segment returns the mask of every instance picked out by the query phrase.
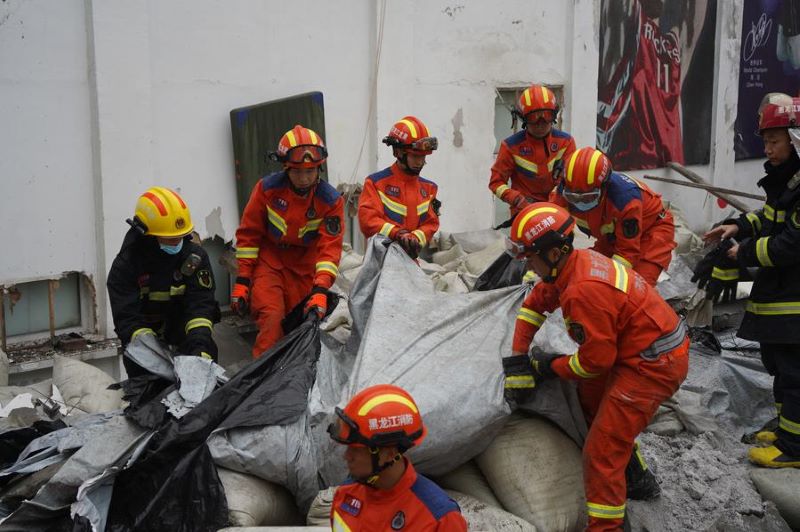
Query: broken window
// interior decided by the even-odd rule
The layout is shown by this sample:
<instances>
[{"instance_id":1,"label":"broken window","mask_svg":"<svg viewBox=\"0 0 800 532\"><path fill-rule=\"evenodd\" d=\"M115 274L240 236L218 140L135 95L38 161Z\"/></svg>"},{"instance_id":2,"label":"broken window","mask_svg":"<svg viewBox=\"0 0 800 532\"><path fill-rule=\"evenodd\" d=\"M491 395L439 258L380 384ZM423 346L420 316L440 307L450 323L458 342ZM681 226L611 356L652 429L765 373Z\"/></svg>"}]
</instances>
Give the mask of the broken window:
<instances>
[{"instance_id":1,"label":"broken window","mask_svg":"<svg viewBox=\"0 0 800 532\"><path fill-rule=\"evenodd\" d=\"M4 349L10 344L31 343L54 338L56 334L72 332L86 332L94 329L95 323L94 313L95 307L93 282L85 275L78 272L68 272L59 278L39 280L14 284L0 285L0 346Z\"/></svg>"}]
</instances>

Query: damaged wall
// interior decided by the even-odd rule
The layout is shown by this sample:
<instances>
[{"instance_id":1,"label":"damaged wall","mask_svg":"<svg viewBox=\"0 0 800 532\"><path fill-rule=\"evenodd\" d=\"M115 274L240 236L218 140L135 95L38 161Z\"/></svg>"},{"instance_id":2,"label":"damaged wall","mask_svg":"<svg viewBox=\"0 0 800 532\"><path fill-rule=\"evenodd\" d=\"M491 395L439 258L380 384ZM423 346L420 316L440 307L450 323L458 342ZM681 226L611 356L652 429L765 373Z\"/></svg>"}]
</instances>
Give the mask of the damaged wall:
<instances>
[{"instance_id":1,"label":"damaged wall","mask_svg":"<svg viewBox=\"0 0 800 532\"><path fill-rule=\"evenodd\" d=\"M433 0L408 2L343 0L332 4L301 0L292 3L197 0L107 2L96 0L42 1L4 0L0 7L0 115L7 126L0 134L0 171L4 185L0 205L2 231L0 285L72 270L87 272L102 287L139 193L155 183L176 188L187 198L199 234L231 239L238 225L228 110L316 89L324 93L331 183L356 182L390 163L391 151L379 142L394 121L408 113L421 117L441 142L423 173L438 183L443 206L442 230L462 231L486 228L494 219L487 183L492 160L495 87L521 87L535 81L564 86L564 128L572 132L580 145L593 144L597 93L597 1L514 0L498 3ZM712 165L693 168L703 176L716 175L715 184L754 191L760 161L733 164L731 125L735 116L742 0L719 2L717 76ZM680 204L694 227L701 228L724 212L703 193L659 183L652 186ZM98 300L101 331L108 313L103 291Z\"/></svg>"}]
</instances>

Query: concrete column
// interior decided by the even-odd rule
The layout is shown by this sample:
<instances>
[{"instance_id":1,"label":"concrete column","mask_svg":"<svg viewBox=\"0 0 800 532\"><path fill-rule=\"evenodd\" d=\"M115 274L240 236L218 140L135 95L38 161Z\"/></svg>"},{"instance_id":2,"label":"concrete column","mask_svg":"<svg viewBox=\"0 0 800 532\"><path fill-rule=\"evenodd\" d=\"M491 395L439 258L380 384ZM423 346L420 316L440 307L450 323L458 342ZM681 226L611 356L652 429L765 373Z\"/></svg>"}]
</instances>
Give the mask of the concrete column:
<instances>
[{"instance_id":1,"label":"concrete column","mask_svg":"<svg viewBox=\"0 0 800 532\"><path fill-rule=\"evenodd\" d=\"M567 25L565 29L567 53L568 82L565 86L565 102L563 114L565 129L575 138L577 147L596 145L596 124L598 85L599 51L598 25L599 21L599 3L592 0L574 0L572 7L567 14Z\"/></svg>"}]
</instances>

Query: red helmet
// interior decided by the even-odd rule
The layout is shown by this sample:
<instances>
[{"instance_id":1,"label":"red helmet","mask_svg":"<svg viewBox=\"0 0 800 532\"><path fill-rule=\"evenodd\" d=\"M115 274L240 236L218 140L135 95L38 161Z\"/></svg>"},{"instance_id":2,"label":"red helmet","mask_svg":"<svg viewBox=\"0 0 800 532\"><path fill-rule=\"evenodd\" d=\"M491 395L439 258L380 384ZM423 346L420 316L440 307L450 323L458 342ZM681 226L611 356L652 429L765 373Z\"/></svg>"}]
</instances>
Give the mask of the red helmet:
<instances>
[{"instance_id":1,"label":"red helmet","mask_svg":"<svg viewBox=\"0 0 800 532\"><path fill-rule=\"evenodd\" d=\"M269 155L272 160L278 161L291 168L315 168L321 166L328 156L322 137L312 130L299 125L297 125L282 136L279 142L277 150Z\"/></svg>"},{"instance_id":2,"label":"red helmet","mask_svg":"<svg viewBox=\"0 0 800 532\"><path fill-rule=\"evenodd\" d=\"M436 137L431 137L428 129L422 121L415 117L411 116L406 116L394 124L389 133L382 141L386 145L393 147L404 149L411 153L419 155L428 155L438 148L438 141Z\"/></svg>"},{"instance_id":3,"label":"red helmet","mask_svg":"<svg viewBox=\"0 0 800 532\"><path fill-rule=\"evenodd\" d=\"M548 88L544 86L534 84L522 92L516 105L516 112L523 120L523 122L533 122L542 117L547 121L552 123L556 121L556 118L560 108L556 100L555 94Z\"/></svg>"},{"instance_id":4,"label":"red helmet","mask_svg":"<svg viewBox=\"0 0 800 532\"><path fill-rule=\"evenodd\" d=\"M560 206L547 202L539 202L531 205L522 210L514 219L511 229L510 240L508 244L508 251L514 256L521 259L528 253L539 253L570 242L575 226L575 221L569 213Z\"/></svg>"},{"instance_id":5,"label":"red helmet","mask_svg":"<svg viewBox=\"0 0 800 532\"><path fill-rule=\"evenodd\" d=\"M582 211L589 210L599 203L601 187L612 171L612 166L608 157L602 151L589 147L584 147L572 153L565 164L565 173L560 192L567 202Z\"/></svg>"},{"instance_id":6,"label":"red helmet","mask_svg":"<svg viewBox=\"0 0 800 532\"><path fill-rule=\"evenodd\" d=\"M328 431L332 439L338 443L376 448L396 446L402 453L420 443L427 433L417 406L410 394L398 386L382 384L366 388L353 397L344 409L336 408L337 422L330 425Z\"/></svg>"},{"instance_id":7,"label":"red helmet","mask_svg":"<svg viewBox=\"0 0 800 532\"><path fill-rule=\"evenodd\" d=\"M758 112L759 116L758 131L760 135L764 130L774 128L785 128L800 127L800 98L796 97L795 98L783 93L768 93L761 101Z\"/></svg>"}]
</instances>

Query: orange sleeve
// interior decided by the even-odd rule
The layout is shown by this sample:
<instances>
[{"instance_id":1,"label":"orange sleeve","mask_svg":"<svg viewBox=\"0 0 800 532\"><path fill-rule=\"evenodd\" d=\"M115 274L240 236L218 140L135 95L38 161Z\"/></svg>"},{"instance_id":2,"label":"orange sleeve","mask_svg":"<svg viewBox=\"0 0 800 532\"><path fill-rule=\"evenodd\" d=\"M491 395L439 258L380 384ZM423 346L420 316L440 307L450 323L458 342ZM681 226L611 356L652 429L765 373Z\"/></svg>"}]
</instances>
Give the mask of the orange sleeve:
<instances>
[{"instance_id":1,"label":"orange sleeve","mask_svg":"<svg viewBox=\"0 0 800 532\"><path fill-rule=\"evenodd\" d=\"M514 196L506 193L512 189L508 186L508 182L513 173L515 168L511 152L505 141L503 141L496 159L491 169L489 188L498 198L504 201L510 200L509 196Z\"/></svg>"},{"instance_id":2,"label":"orange sleeve","mask_svg":"<svg viewBox=\"0 0 800 532\"><path fill-rule=\"evenodd\" d=\"M438 187L434 186L429 197L430 198L430 202L428 206L426 219L418 226L418 229L413 232L423 247L429 243L434 234L438 231L440 223L439 218L434 209L433 205L436 200L436 194L438 191Z\"/></svg>"},{"instance_id":3,"label":"orange sleeve","mask_svg":"<svg viewBox=\"0 0 800 532\"><path fill-rule=\"evenodd\" d=\"M462 514L458 511L453 510L444 515L438 522L435 530L438 532L466 532L468 529L467 523Z\"/></svg>"},{"instance_id":4,"label":"orange sleeve","mask_svg":"<svg viewBox=\"0 0 800 532\"><path fill-rule=\"evenodd\" d=\"M516 353L527 353L535 335L541 327L546 319L545 312L550 313L560 306L558 289L553 284L541 282L536 284L527 296L519 310L516 318L512 349Z\"/></svg>"},{"instance_id":5,"label":"orange sleeve","mask_svg":"<svg viewBox=\"0 0 800 532\"><path fill-rule=\"evenodd\" d=\"M364 183L362 191L359 198L358 217L360 229L367 240L374 235L379 233L390 238L394 238L400 229L398 226L392 223L384 216L382 204L373 181L367 177Z\"/></svg>"},{"instance_id":6,"label":"orange sleeve","mask_svg":"<svg viewBox=\"0 0 800 532\"><path fill-rule=\"evenodd\" d=\"M612 259L630 268L634 268L638 265L641 255L641 243L642 221L643 213L641 200L635 199L629 202L621 213L615 217L616 221L615 228L615 239Z\"/></svg>"},{"instance_id":7,"label":"orange sleeve","mask_svg":"<svg viewBox=\"0 0 800 532\"><path fill-rule=\"evenodd\" d=\"M594 378L609 371L616 361L617 353L617 299L616 289L601 282L583 282L570 286L561 297L562 310L570 335L579 345L578 351L574 354L557 359L552 363L552 368L562 379L575 380Z\"/></svg>"},{"instance_id":8,"label":"orange sleeve","mask_svg":"<svg viewBox=\"0 0 800 532\"><path fill-rule=\"evenodd\" d=\"M258 257L260 248L267 238L267 229L266 225L267 215L265 204L261 190L263 180L259 180L254 187L247 204L243 212L240 224L236 232L236 255L238 263L238 277L250 278Z\"/></svg>"},{"instance_id":9,"label":"orange sleeve","mask_svg":"<svg viewBox=\"0 0 800 532\"><path fill-rule=\"evenodd\" d=\"M334 204L325 214L319 232L320 236L317 243L318 251L314 280L313 284L327 289L331 287L338 276L338 266L341 258L342 246L345 228L344 223L344 200L340 195Z\"/></svg>"}]
</instances>

